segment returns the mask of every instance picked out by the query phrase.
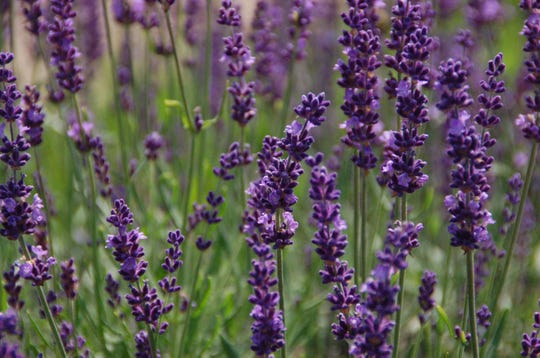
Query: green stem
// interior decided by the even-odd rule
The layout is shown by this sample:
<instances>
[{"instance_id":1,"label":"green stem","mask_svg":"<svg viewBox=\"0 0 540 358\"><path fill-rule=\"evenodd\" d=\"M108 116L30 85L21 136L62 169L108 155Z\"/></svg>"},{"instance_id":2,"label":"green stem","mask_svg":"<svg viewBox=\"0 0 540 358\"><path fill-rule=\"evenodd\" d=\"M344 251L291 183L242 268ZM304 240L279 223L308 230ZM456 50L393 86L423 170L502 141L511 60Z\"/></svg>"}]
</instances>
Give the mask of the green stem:
<instances>
[{"instance_id":1,"label":"green stem","mask_svg":"<svg viewBox=\"0 0 540 358\"><path fill-rule=\"evenodd\" d=\"M297 43L296 39L297 38L293 39L294 47L291 53L290 63L289 63L287 75L287 86L285 90L283 101L283 106L281 111L281 115L282 125L281 130L283 130L288 121L288 114L291 108L289 108L291 100L294 81L294 70L296 59Z\"/></svg>"},{"instance_id":2,"label":"green stem","mask_svg":"<svg viewBox=\"0 0 540 358\"><path fill-rule=\"evenodd\" d=\"M105 0L102 0L102 8L105 26L107 42L107 48L111 71L111 78L113 86L113 93L116 118L118 129L118 142L120 149L121 159L123 174L123 178L126 184L129 178L129 174L127 154L127 147L124 135L124 129L119 98L119 90L116 73L116 62L113 51L111 31L108 14L108 8Z\"/></svg>"},{"instance_id":3,"label":"green stem","mask_svg":"<svg viewBox=\"0 0 540 358\"><path fill-rule=\"evenodd\" d=\"M405 269L401 269L399 273L399 284L400 290L398 294L397 302L399 309L396 313L396 321L394 338L393 345L392 358L397 358L399 355L399 342L400 338L401 318L403 309L404 295L404 287L405 273ZM407 216L407 199L404 193L400 201L401 206L402 207L398 208L400 215L400 219L402 222L406 220Z\"/></svg>"},{"instance_id":4,"label":"green stem","mask_svg":"<svg viewBox=\"0 0 540 358\"><path fill-rule=\"evenodd\" d=\"M212 51L212 21L213 19L211 14L212 10L212 5L211 7L212 0L207 0L206 5L206 29L205 52L205 90L204 92L206 100L206 104L203 109L203 118L208 119L210 115L210 104L211 92L210 94L211 85Z\"/></svg>"},{"instance_id":5,"label":"green stem","mask_svg":"<svg viewBox=\"0 0 540 358\"><path fill-rule=\"evenodd\" d=\"M360 285L358 272L361 272L360 265L359 230L359 169L354 163L353 174L353 239L353 257L355 270L354 281L357 288ZM362 283L365 277L362 275Z\"/></svg>"},{"instance_id":6,"label":"green stem","mask_svg":"<svg viewBox=\"0 0 540 358\"><path fill-rule=\"evenodd\" d=\"M100 270L101 264L99 257L99 241L97 235L97 228L96 221L97 219L96 188L93 171L91 163L91 154L88 153L85 164L89 182L90 197L88 199L88 203L90 211L88 219L89 233L92 243L93 274L94 280L95 295L98 317L98 333L104 350L107 352L104 330L104 323L105 313L101 288L102 279L101 268ZM81 131L83 130L82 121L82 114L77 95L75 92L72 97L77 116L77 120Z\"/></svg>"},{"instance_id":7,"label":"green stem","mask_svg":"<svg viewBox=\"0 0 540 358\"><path fill-rule=\"evenodd\" d=\"M400 290L398 294L397 303L400 309L396 313L395 327L396 327L394 335L393 343L392 358L397 358L399 355L399 348L400 332L403 303L404 291L405 270L403 268L399 273L399 284Z\"/></svg>"},{"instance_id":8,"label":"green stem","mask_svg":"<svg viewBox=\"0 0 540 358\"><path fill-rule=\"evenodd\" d=\"M525 180L521 193L521 199L519 203L516 220L513 226L506 254L502 275L498 275L494 278L497 282L494 286L496 287L495 292L491 294L492 300L490 304L493 310L496 310L496 305L505 283L513 253L514 247L518 237L519 233L525 205L530 188L535 167L538 143L534 142L531 149Z\"/></svg>"},{"instance_id":9,"label":"green stem","mask_svg":"<svg viewBox=\"0 0 540 358\"><path fill-rule=\"evenodd\" d=\"M367 181L368 179L366 170L364 171L361 178L361 231L360 235L361 253L361 274L362 282L366 282L367 272L367 254L366 250L367 242L366 234L367 214Z\"/></svg>"},{"instance_id":10,"label":"green stem","mask_svg":"<svg viewBox=\"0 0 540 358\"><path fill-rule=\"evenodd\" d=\"M185 339L186 339L189 328L190 319L192 310L192 303L195 299L195 292L202 260L202 252L199 252L198 260L197 260L194 277L191 286L190 295L191 293L191 299L187 307L186 316L182 330L182 332L179 349L176 353L176 357L181 357L184 352Z\"/></svg>"},{"instance_id":11,"label":"green stem","mask_svg":"<svg viewBox=\"0 0 540 358\"><path fill-rule=\"evenodd\" d=\"M186 185L187 185L185 194L184 198L183 213L182 212L183 217L182 224L183 228L183 232L187 232L188 222L188 217L189 205L191 197L192 183L194 179L193 175L194 171L195 150L196 146L196 141L197 135L193 134L191 137L190 150L190 156L188 164L188 174L187 181Z\"/></svg>"},{"instance_id":12,"label":"green stem","mask_svg":"<svg viewBox=\"0 0 540 358\"><path fill-rule=\"evenodd\" d=\"M479 350L477 330L476 309L476 302L474 282L475 281L474 270L474 252L471 250L466 253L467 259L467 280L468 302L468 309L471 332L471 348L473 352L473 358L479 358Z\"/></svg>"},{"instance_id":13,"label":"green stem","mask_svg":"<svg viewBox=\"0 0 540 358\"><path fill-rule=\"evenodd\" d=\"M174 35L170 18L169 10L165 11L165 15L167 26L168 31L171 43L173 49L174 63L176 71L179 89L182 102L184 107L185 113L188 119L189 128L192 133L194 124L192 120L191 112L188 105L184 87L180 63L175 42L174 39Z\"/></svg>"},{"instance_id":14,"label":"green stem","mask_svg":"<svg viewBox=\"0 0 540 358\"><path fill-rule=\"evenodd\" d=\"M38 296L42 307L45 313L46 318L53 333L54 338L59 350L62 357L68 357L64 346L57 326L52 315L50 308L47 302L43 286L36 286L38 291ZM32 259L29 251L24 240L23 236L20 236L18 241L21 249L27 261L31 261Z\"/></svg>"},{"instance_id":15,"label":"green stem","mask_svg":"<svg viewBox=\"0 0 540 358\"><path fill-rule=\"evenodd\" d=\"M15 0L11 0L9 4L9 30L10 36L9 40L10 44L10 51L15 54L15 27L14 23L15 15L15 5L14 7Z\"/></svg>"},{"instance_id":16,"label":"green stem","mask_svg":"<svg viewBox=\"0 0 540 358\"><path fill-rule=\"evenodd\" d=\"M279 301L279 307L282 313L282 318L283 324L285 327L285 314L284 299L283 276L284 278L283 269L283 249L277 249L277 271L278 279ZM284 345L280 352L281 358L286 358L286 345Z\"/></svg>"},{"instance_id":17,"label":"green stem","mask_svg":"<svg viewBox=\"0 0 540 358\"><path fill-rule=\"evenodd\" d=\"M52 238L51 219L52 219L49 205L46 191L43 183L43 179L41 173L41 167L38 153L36 147L33 147L34 153L34 157L36 165L36 174L38 185L38 191L43 203L47 220L47 228L46 237L49 251L51 256L54 257L54 252Z\"/></svg>"}]
</instances>

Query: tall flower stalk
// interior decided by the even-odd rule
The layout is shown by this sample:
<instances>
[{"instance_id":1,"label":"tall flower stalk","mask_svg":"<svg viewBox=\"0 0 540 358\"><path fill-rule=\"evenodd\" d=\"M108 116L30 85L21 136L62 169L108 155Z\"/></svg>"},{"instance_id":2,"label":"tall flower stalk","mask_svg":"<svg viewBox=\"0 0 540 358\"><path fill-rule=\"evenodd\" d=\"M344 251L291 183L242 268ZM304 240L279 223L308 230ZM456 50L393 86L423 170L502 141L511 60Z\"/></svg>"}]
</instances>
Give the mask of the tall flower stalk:
<instances>
[{"instance_id":1,"label":"tall flower stalk","mask_svg":"<svg viewBox=\"0 0 540 358\"><path fill-rule=\"evenodd\" d=\"M339 60L335 67L342 75L337 84L345 89L345 98L341 108L348 120L341 126L346 130L346 134L341 141L353 150L352 162L354 166L353 181L354 208L353 231L353 247L354 265L356 272L354 281L357 286L367 278L366 226L367 220L366 202L367 198L366 183L369 171L376 166L377 158L373 152L372 146L376 135L376 126L379 121L379 115L377 111L379 104L377 89L378 80L375 72L382 64L377 58L381 46L376 25L376 19L372 2L368 0L348 0L349 10L342 14L343 22L351 29L342 33L339 41L345 48L346 61ZM360 180L362 189L360 194ZM359 218L362 224L359 226Z\"/></svg>"},{"instance_id":2,"label":"tall flower stalk","mask_svg":"<svg viewBox=\"0 0 540 358\"><path fill-rule=\"evenodd\" d=\"M25 174L17 174L30 159L30 155L26 152L31 147L22 134L18 133L17 122L24 111L16 103L22 97L16 86L16 78L7 67L14 59L14 55L10 53L0 52L0 81L1 85L0 92L0 117L5 121L0 125L3 144L0 148L0 160L9 166L11 173L7 183L0 186L1 191L0 204L0 234L10 240L19 242L19 246L26 262L22 268L21 276L33 281L33 286L37 286L38 297L54 337L57 347L62 357L68 357L57 326L46 298L43 283L53 277L48 273L49 266L55 263L54 257L41 260L48 253L39 246L33 247L38 258L32 257L23 235L33 234L36 224L35 214L40 213L37 205L41 203L40 199L31 203L27 201L33 188L24 184ZM3 132L8 129L8 136Z\"/></svg>"},{"instance_id":3,"label":"tall flower stalk","mask_svg":"<svg viewBox=\"0 0 540 358\"><path fill-rule=\"evenodd\" d=\"M525 205L533 178L537 156L538 146L540 142L540 121L539 117L540 107L540 77L539 73L540 53L540 19L537 12L540 11L540 3L537 1L522 0L519 6L530 14L525 23L521 33L527 40L523 50L529 56L525 62L527 73L524 80L533 86L534 94L525 97L526 106L530 113L520 115L516 121L516 123L526 139L532 142L527 169L521 193L515 221L507 241L506 245L507 252L502 271L502 276L497 281L496 290L492 296L494 299L494 303L497 303L505 283L512 258L516 241L519 235L521 225L523 217Z\"/></svg>"},{"instance_id":4,"label":"tall flower stalk","mask_svg":"<svg viewBox=\"0 0 540 358\"><path fill-rule=\"evenodd\" d=\"M252 348L258 355L267 355L281 348L281 356L286 357L284 329L285 325L285 317L283 263L283 249L293 243L292 239L298 227L292 213L294 204L299 200L294 194L294 189L298 184L298 179L303 172L301 162L308 157L307 152L315 139L308 133L314 127L320 126L325 120L324 114L329 104L323 92L317 95L310 93L302 97L302 102L294 109L297 116L305 120L304 124L296 120L286 127L284 138L266 137L263 142L263 148L258 155L259 179L251 183L247 191L249 196L248 209L244 214L244 223L243 232L248 236L247 243L259 259L251 261L253 268L249 282L254 288L254 292L249 301L255 305L251 315L255 321L252 326ZM277 264L270 249L277 250ZM277 268L278 280L271 277ZM279 292L270 291L277 283ZM279 311L274 310L279 303Z\"/></svg>"}]
</instances>

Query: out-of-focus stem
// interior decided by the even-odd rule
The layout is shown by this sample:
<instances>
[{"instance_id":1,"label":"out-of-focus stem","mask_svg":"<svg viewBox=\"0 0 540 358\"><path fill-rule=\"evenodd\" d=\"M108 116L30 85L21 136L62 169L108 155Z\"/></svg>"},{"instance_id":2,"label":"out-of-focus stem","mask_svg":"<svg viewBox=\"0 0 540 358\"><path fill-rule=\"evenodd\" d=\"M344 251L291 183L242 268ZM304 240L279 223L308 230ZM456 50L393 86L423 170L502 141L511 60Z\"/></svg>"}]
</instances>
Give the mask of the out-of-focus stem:
<instances>
[{"instance_id":1,"label":"out-of-focus stem","mask_svg":"<svg viewBox=\"0 0 540 358\"><path fill-rule=\"evenodd\" d=\"M527 170L524 183L522 189L516 219L514 223L507 247L507 253L506 253L503 271L501 276L497 275L496 277L495 292L491 294L492 300L490 306L492 309L496 309L496 305L505 283L506 278L513 254L514 247L518 237L525 205L532 180L533 175L536 162L538 143L534 142L531 149Z\"/></svg>"},{"instance_id":2,"label":"out-of-focus stem","mask_svg":"<svg viewBox=\"0 0 540 358\"><path fill-rule=\"evenodd\" d=\"M359 288L359 277L358 272L362 270L360 268L359 235L359 210L360 212L359 203L359 168L353 163L354 168L353 169L353 239L353 256L355 272L354 279L355 285ZM362 275L362 281L364 281L364 277Z\"/></svg>"},{"instance_id":3,"label":"out-of-focus stem","mask_svg":"<svg viewBox=\"0 0 540 358\"><path fill-rule=\"evenodd\" d=\"M111 70L111 78L113 86L113 93L116 118L118 129L118 138L120 150L123 174L123 178L126 184L129 178L129 174L126 142L124 136L124 125L122 117L119 96L119 90L116 73L116 62L113 51L110 24L108 14L108 9L106 4L106 0L101 0L106 33L108 54Z\"/></svg>"},{"instance_id":4,"label":"out-of-focus stem","mask_svg":"<svg viewBox=\"0 0 540 358\"><path fill-rule=\"evenodd\" d=\"M190 138L190 156L188 164L188 169L187 186L185 195L183 199L184 201L182 217L183 217L182 223L183 231L187 233L188 221L188 212L191 194L192 183L194 179L193 174L196 144L197 134L193 132Z\"/></svg>"},{"instance_id":5,"label":"out-of-focus stem","mask_svg":"<svg viewBox=\"0 0 540 358\"><path fill-rule=\"evenodd\" d=\"M43 286L37 286L38 295L41 305L45 313L46 318L53 333L54 338L59 350L62 357L68 357L64 346L57 326L52 315L50 308L47 302ZM23 236L20 236L18 241L23 254L28 262L32 259L29 251L24 240Z\"/></svg>"},{"instance_id":6,"label":"out-of-focus stem","mask_svg":"<svg viewBox=\"0 0 540 358\"><path fill-rule=\"evenodd\" d=\"M169 11L167 10L165 13L166 22L170 40L173 51L174 61L177 77L180 94L185 113L188 119L189 125L190 130L192 130L194 125L192 118L190 109L187 102L180 63L174 38L174 34L171 23Z\"/></svg>"},{"instance_id":7,"label":"out-of-focus stem","mask_svg":"<svg viewBox=\"0 0 540 358\"><path fill-rule=\"evenodd\" d=\"M189 302L185 316L184 325L182 329L182 334L179 349L176 353L175 357L182 357L184 352L185 342L189 328L190 319L192 310L192 304L195 298L195 291L198 280L202 259L202 252L199 252L199 255L197 261L193 279L190 292L191 296L190 302Z\"/></svg>"},{"instance_id":8,"label":"out-of-focus stem","mask_svg":"<svg viewBox=\"0 0 540 358\"><path fill-rule=\"evenodd\" d=\"M399 272L399 284L400 290L398 294L397 302L399 309L396 313L396 325L393 344L392 358L397 358L399 355L399 342L400 338L401 318L402 313L403 309L404 295L405 269L401 269ZM400 201L401 206L398 210L400 214L399 217L402 222L407 219L407 203L406 194L403 195Z\"/></svg>"},{"instance_id":9,"label":"out-of-focus stem","mask_svg":"<svg viewBox=\"0 0 540 358\"><path fill-rule=\"evenodd\" d=\"M38 153L36 147L33 147L34 153L34 157L36 165L36 174L38 185L38 191L43 202L44 207L47 220L47 239L48 247L50 255L54 257L54 251L52 239L51 218L51 214L46 191L43 183L43 179L41 173L41 167Z\"/></svg>"},{"instance_id":10,"label":"out-of-focus stem","mask_svg":"<svg viewBox=\"0 0 540 358\"><path fill-rule=\"evenodd\" d=\"M9 30L10 38L9 36L10 48L11 53L15 53L15 26L14 22L15 14L15 8L14 3L15 5L15 0L10 0L9 3Z\"/></svg>"},{"instance_id":11,"label":"out-of-focus stem","mask_svg":"<svg viewBox=\"0 0 540 358\"><path fill-rule=\"evenodd\" d=\"M279 301L279 306L282 313L282 318L283 324L285 327L285 317L284 296L284 292L283 281L284 277L283 268L283 249L277 249L277 271L278 279ZM286 343L281 350L280 354L282 358L286 358Z\"/></svg>"},{"instance_id":12,"label":"out-of-focus stem","mask_svg":"<svg viewBox=\"0 0 540 358\"><path fill-rule=\"evenodd\" d=\"M91 155L89 152L86 158L87 160L85 164L87 171L89 186L89 196L88 200L89 210L88 224L89 228L89 233L92 244L92 254L95 295L98 317L98 333L104 350L107 351L104 330L104 321L105 313L101 288L102 279L101 268L101 264L99 257L99 243L97 235L97 205L96 201L97 199L93 168L91 164ZM82 120L82 114L77 95L75 92L72 96L77 115L77 120L79 125L80 131L83 131Z\"/></svg>"},{"instance_id":13,"label":"out-of-focus stem","mask_svg":"<svg viewBox=\"0 0 540 358\"><path fill-rule=\"evenodd\" d=\"M361 265L361 274L362 282L365 282L367 277L367 253L366 249L367 245L366 231L367 217L367 186L366 186L368 178L368 172L363 170L361 180L361 228L360 239L362 260Z\"/></svg>"},{"instance_id":14,"label":"out-of-focus stem","mask_svg":"<svg viewBox=\"0 0 540 358\"><path fill-rule=\"evenodd\" d=\"M471 342L472 344L471 349L473 353L473 358L479 358L479 350L477 330L476 309L476 302L474 282L475 281L474 268L474 251L471 250L466 253L467 259L467 280L468 302L468 308L469 320L471 331Z\"/></svg>"},{"instance_id":15,"label":"out-of-focus stem","mask_svg":"<svg viewBox=\"0 0 540 358\"><path fill-rule=\"evenodd\" d=\"M293 86L295 82L294 79L294 71L296 59L297 45L296 37L293 39L294 47L291 53L290 63L289 64L287 74L287 84L284 95L283 100L283 106L281 112L280 116L282 121L281 131L285 128L286 123L288 123L288 118L287 116L290 111L290 105L292 94Z\"/></svg>"}]
</instances>

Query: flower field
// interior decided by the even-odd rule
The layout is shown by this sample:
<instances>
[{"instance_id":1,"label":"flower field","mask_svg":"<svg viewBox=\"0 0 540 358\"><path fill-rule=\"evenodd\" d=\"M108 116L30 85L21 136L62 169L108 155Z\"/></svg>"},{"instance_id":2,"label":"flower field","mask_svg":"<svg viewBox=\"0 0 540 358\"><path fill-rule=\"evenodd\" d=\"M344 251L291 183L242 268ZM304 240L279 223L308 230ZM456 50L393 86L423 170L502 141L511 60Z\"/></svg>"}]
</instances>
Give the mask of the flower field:
<instances>
[{"instance_id":1,"label":"flower field","mask_svg":"<svg viewBox=\"0 0 540 358\"><path fill-rule=\"evenodd\" d=\"M0 7L0 259L0 357L540 357L540 248L539 244L540 168L536 168L540 130L540 0L256 0L2 0Z\"/></svg>"}]
</instances>

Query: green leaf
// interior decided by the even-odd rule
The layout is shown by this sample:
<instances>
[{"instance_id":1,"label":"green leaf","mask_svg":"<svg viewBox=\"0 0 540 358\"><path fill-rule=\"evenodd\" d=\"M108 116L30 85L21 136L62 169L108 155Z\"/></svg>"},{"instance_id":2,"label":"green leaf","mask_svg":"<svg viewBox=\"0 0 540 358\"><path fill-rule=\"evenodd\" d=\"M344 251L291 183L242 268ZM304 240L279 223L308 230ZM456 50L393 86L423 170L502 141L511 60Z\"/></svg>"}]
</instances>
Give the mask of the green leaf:
<instances>
[{"instance_id":1,"label":"green leaf","mask_svg":"<svg viewBox=\"0 0 540 358\"><path fill-rule=\"evenodd\" d=\"M232 358L240 357L240 355L234 346L229 341L224 335L220 335L220 338L223 350L226 356Z\"/></svg>"},{"instance_id":2,"label":"green leaf","mask_svg":"<svg viewBox=\"0 0 540 358\"><path fill-rule=\"evenodd\" d=\"M454 335L454 329L452 324L449 319L447 314L445 311L441 306L437 304L435 307L436 311L437 310L439 318L443 321L446 326L451 337L455 336Z\"/></svg>"},{"instance_id":3,"label":"green leaf","mask_svg":"<svg viewBox=\"0 0 540 358\"><path fill-rule=\"evenodd\" d=\"M200 301L193 313L193 318L198 318L202 313L207 305L211 295L212 289L212 280L209 276L206 280L206 288Z\"/></svg>"},{"instance_id":4,"label":"green leaf","mask_svg":"<svg viewBox=\"0 0 540 358\"><path fill-rule=\"evenodd\" d=\"M165 106L169 108L182 108L180 101L171 99L165 99L164 102Z\"/></svg>"}]
</instances>

